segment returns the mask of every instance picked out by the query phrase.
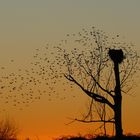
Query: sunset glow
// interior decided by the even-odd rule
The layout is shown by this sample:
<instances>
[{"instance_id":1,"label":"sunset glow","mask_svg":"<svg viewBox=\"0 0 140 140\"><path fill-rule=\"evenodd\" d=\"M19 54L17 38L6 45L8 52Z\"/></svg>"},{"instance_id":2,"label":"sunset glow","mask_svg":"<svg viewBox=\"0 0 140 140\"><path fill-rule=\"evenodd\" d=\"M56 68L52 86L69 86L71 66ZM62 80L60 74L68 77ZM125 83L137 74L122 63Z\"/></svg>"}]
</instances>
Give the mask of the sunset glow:
<instances>
[{"instance_id":1,"label":"sunset glow","mask_svg":"<svg viewBox=\"0 0 140 140\"><path fill-rule=\"evenodd\" d=\"M19 129L19 140L27 140L28 137L31 140L49 140L67 135L90 134L99 134L101 129L95 130L99 127L99 123L92 123L88 124L75 121L71 122L76 118L81 118L86 111L90 101L90 98L81 91L81 89L76 86L71 87L65 77L61 78L62 80L51 83L50 78L52 76L49 72L48 65L50 65L49 59L56 59L52 57L58 53L55 50L49 46L54 46L65 40L72 39L70 35L78 34L83 28L89 30L94 26L98 29L104 31L109 36L113 37L119 34L121 39L132 45L133 43L132 49L136 50L139 55L140 51L140 20L139 16L140 12L140 1L136 0L119 0L115 1L109 0L104 1L98 0L87 1L85 0L76 0L78 1L70 0L69 1L63 0L25 0L21 1L17 0L1 0L0 3L0 103L0 120L7 118L14 120L15 124ZM140 96L139 92L140 90L139 79L140 71L136 77L136 84L130 92L130 95L123 94L123 125L124 133L131 133L136 134L140 133ZM113 127L109 123L108 128L108 134L113 135ZM70 48L75 47L73 42L64 47ZM46 47L50 47L52 49L48 54ZM49 56L48 55L52 50L53 54Z\"/></svg>"}]
</instances>

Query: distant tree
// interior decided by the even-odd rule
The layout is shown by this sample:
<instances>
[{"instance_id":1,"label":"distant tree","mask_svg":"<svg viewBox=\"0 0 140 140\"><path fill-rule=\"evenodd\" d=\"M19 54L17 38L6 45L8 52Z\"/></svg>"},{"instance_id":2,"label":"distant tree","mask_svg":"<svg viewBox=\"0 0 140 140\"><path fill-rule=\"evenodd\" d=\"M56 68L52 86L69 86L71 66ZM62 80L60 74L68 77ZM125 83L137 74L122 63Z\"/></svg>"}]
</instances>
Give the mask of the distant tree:
<instances>
[{"instance_id":1,"label":"distant tree","mask_svg":"<svg viewBox=\"0 0 140 140\"><path fill-rule=\"evenodd\" d=\"M116 137L120 137L123 135L122 122L122 93L127 93L132 89L134 82L135 84L133 77L139 69L138 67L139 61L139 57L136 51L131 50L132 44L127 44L124 42L119 41L119 34L114 38L110 38L102 31L98 30L93 27L90 31L83 29L83 31L78 33L78 36L74 35L66 35L70 37L68 38L74 37L74 44L70 43L66 40L61 42L65 42L65 44L61 43L57 46L54 47L59 51L59 55L50 66L53 72L51 72L56 74L56 70L55 66L56 64L60 66L60 68L57 68L57 74L63 76L70 82L80 88L82 92L89 96L91 98L91 102L89 108L88 114L82 119L75 119L75 120L87 123L92 122L96 122L103 123L104 129L106 134L106 123L111 123L115 125L115 133ZM69 43L69 46L65 48L62 47ZM62 69L60 73L58 73L58 69ZM81 47L77 48L77 43ZM93 115L96 111L97 115Z\"/></svg>"},{"instance_id":2,"label":"distant tree","mask_svg":"<svg viewBox=\"0 0 140 140\"><path fill-rule=\"evenodd\" d=\"M17 140L17 135L19 131L19 130L13 122L8 119L6 119L1 121L0 122L0 140Z\"/></svg>"}]
</instances>

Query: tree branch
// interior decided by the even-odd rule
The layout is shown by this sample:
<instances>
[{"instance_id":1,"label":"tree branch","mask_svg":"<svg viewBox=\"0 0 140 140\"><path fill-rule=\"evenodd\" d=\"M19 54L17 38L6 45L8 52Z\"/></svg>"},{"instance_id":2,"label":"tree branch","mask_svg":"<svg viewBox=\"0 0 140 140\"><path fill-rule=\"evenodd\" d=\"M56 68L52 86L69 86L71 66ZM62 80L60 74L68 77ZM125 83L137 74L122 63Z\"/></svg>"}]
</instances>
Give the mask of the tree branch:
<instances>
[{"instance_id":1,"label":"tree branch","mask_svg":"<svg viewBox=\"0 0 140 140\"><path fill-rule=\"evenodd\" d=\"M75 119L75 121L77 121L87 123L95 122L99 123L103 122L104 123L112 123L116 122L111 119L107 120L85 120Z\"/></svg>"},{"instance_id":2,"label":"tree branch","mask_svg":"<svg viewBox=\"0 0 140 140\"><path fill-rule=\"evenodd\" d=\"M109 91L101 86L97 81L91 73L92 80L93 79L94 80L101 90L102 90L107 93L113 98L115 97L110 93L113 91Z\"/></svg>"},{"instance_id":3,"label":"tree branch","mask_svg":"<svg viewBox=\"0 0 140 140\"><path fill-rule=\"evenodd\" d=\"M108 100L104 97L96 93L91 92L85 89L84 88L81 84L76 81L71 75L68 75L64 74L65 78L72 82L73 82L81 88L85 93L96 101L101 103L105 103L106 104L113 109L114 109L114 105Z\"/></svg>"}]
</instances>

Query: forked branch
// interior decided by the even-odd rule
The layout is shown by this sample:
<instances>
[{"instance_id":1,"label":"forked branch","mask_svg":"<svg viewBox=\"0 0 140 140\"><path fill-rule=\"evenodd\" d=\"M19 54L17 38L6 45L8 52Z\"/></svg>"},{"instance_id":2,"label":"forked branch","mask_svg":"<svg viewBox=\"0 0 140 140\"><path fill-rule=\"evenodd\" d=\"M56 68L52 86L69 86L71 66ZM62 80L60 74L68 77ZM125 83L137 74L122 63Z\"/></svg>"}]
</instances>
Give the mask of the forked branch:
<instances>
[{"instance_id":1,"label":"forked branch","mask_svg":"<svg viewBox=\"0 0 140 140\"><path fill-rule=\"evenodd\" d=\"M98 102L107 104L110 108L114 109L114 106L109 100L102 96L97 93L94 93L89 91L85 89L84 88L81 84L74 79L71 75L68 75L64 74L65 78L72 82L74 82L77 86L78 84L78 88L79 86L85 93L96 101Z\"/></svg>"}]
</instances>

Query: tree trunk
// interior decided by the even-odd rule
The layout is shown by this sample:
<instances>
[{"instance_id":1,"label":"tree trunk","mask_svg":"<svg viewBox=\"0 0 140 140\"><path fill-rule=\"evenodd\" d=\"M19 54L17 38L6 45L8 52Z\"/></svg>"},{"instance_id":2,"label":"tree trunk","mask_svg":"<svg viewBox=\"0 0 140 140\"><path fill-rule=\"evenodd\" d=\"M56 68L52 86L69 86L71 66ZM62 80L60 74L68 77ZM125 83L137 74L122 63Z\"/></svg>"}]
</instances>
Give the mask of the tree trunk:
<instances>
[{"instance_id":1,"label":"tree trunk","mask_svg":"<svg viewBox=\"0 0 140 140\"><path fill-rule=\"evenodd\" d=\"M115 106L114 110L115 118L115 136L119 138L122 137L123 133L122 126L122 118L121 105L121 97L118 98L118 96L115 97L118 99L115 99Z\"/></svg>"},{"instance_id":2,"label":"tree trunk","mask_svg":"<svg viewBox=\"0 0 140 140\"><path fill-rule=\"evenodd\" d=\"M116 83L115 92L114 103L115 101L114 110L115 128L115 134L117 138L118 138L122 137L123 133L122 126L122 98L120 84L119 68L119 63L115 63L114 61L114 68Z\"/></svg>"}]
</instances>

